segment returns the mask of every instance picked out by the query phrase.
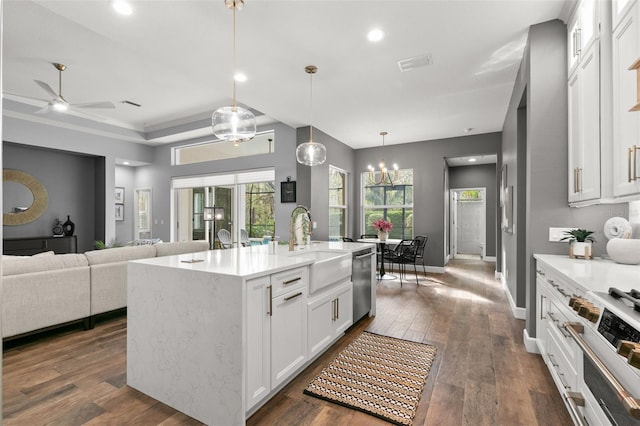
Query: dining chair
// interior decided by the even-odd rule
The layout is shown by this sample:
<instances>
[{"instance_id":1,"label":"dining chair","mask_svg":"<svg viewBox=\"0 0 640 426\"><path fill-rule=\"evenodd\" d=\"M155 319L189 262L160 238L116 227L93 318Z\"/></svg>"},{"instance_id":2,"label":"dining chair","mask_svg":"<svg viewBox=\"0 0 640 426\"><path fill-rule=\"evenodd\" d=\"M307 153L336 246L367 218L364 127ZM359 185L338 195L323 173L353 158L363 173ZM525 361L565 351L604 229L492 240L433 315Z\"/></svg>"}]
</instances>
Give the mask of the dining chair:
<instances>
[{"instance_id":1,"label":"dining chair","mask_svg":"<svg viewBox=\"0 0 640 426\"><path fill-rule=\"evenodd\" d=\"M415 239L419 242L414 261L414 270L416 267L416 262L419 260L423 267L423 272L426 278L426 269L424 261L424 253L427 241L428 241L428 237L426 236L416 236Z\"/></svg>"},{"instance_id":2,"label":"dining chair","mask_svg":"<svg viewBox=\"0 0 640 426\"><path fill-rule=\"evenodd\" d=\"M251 242L249 239L248 233L245 229L241 229L240 232L240 242L244 248L245 247L251 246Z\"/></svg>"},{"instance_id":3,"label":"dining chair","mask_svg":"<svg viewBox=\"0 0 640 426\"><path fill-rule=\"evenodd\" d=\"M222 249L227 249L232 247L232 242L231 235L229 231L225 229L222 229L218 231L218 237Z\"/></svg>"},{"instance_id":4,"label":"dining chair","mask_svg":"<svg viewBox=\"0 0 640 426\"><path fill-rule=\"evenodd\" d=\"M355 241L351 238L347 237L342 237L342 241L345 242L353 242Z\"/></svg>"},{"instance_id":5,"label":"dining chair","mask_svg":"<svg viewBox=\"0 0 640 426\"><path fill-rule=\"evenodd\" d=\"M383 255L383 260L388 260L392 266L394 263L398 264L400 283L402 287L402 279L404 274L406 277L406 264L414 263L415 255L418 243L416 239L402 239L393 249ZM416 282L417 280L417 274L416 276Z\"/></svg>"}]
</instances>

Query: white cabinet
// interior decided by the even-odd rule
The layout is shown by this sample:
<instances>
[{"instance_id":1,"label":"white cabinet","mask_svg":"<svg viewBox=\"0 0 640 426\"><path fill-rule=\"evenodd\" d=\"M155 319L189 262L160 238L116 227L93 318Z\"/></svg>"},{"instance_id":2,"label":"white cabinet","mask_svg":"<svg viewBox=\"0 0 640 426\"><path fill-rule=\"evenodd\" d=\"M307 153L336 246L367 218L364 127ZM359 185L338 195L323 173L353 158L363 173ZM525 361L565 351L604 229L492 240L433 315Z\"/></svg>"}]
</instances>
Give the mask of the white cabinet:
<instances>
[{"instance_id":1,"label":"white cabinet","mask_svg":"<svg viewBox=\"0 0 640 426\"><path fill-rule=\"evenodd\" d=\"M283 383L307 361L307 295L309 279L308 267L306 266L247 281L246 308L246 391L245 396L246 410L249 411L273 390Z\"/></svg>"},{"instance_id":2,"label":"white cabinet","mask_svg":"<svg viewBox=\"0 0 640 426\"><path fill-rule=\"evenodd\" d=\"M272 306L273 311L271 319L271 385L274 389L287 379L300 367L304 364L307 358L307 285L273 299Z\"/></svg>"},{"instance_id":3,"label":"white cabinet","mask_svg":"<svg viewBox=\"0 0 640 426\"><path fill-rule=\"evenodd\" d=\"M638 6L634 2L623 17L613 33L613 174L614 196L619 197L640 194L640 172L638 168L638 157L640 153L640 112L634 112L628 111L638 102L636 72L628 69L640 56L640 47L638 19Z\"/></svg>"},{"instance_id":4,"label":"white cabinet","mask_svg":"<svg viewBox=\"0 0 640 426\"><path fill-rule=\"evenodd\" d=\"M308 348L309 358L312 358L321 353L336 339L344 333L353 323L353 287L351 282L347 279L336 286L315 295L308 303Z\"/></svg>"},{"instance_id":5,"label":"white cabinet","mask_svg":"<svg viewBox=\"0 0 640 426\"><path fill-rule=\"evenodd\" d=\"M583 56L591 46L598 38L598 25L599 17L597 5L595 0L584 0L580 1L571 17L567 26L568 68L569 76L581 61Z\"/></svg>"},{"instance_id":6,"label":"white cabinet","mask_svg":"<svg viewBox=\"0 0 640 426\"><path fill-rule=\"evenodd\" d=\"M270 322L270 277L267 276L248 281L246 298L247 302L246 323L247 337L246 358L246 392L245 399L247 408L252 407L269 393L271 389L270 378L271 371L270 348L270 333L271 329Z\"/></svg>"},{"instance_id":7,"label":"white cabinet","mask_svg":"<svg viewBox=\"0 0 640 426\"><path fill-rule=\"evenodd\" d=\"M583 0L577 6L568 25L568 63L569 67L568 86L568 144L569 148L568 179L568 202L573 203L599 199L601 194L600 177L600 47L598 19L599 15L595 0Z\"/></svg>"},{"instance_id":8,"label":"white cabinet","mask_svg":"<svg viewBox=\"0 0 640 426\"><path fill-rule=\"evenodd\" d=\"M569 175L568 202L575 202L598 199L601 193L600 188L600 75L599 42L595 42L583 53L575 71L569 78L568 87L568 114L569 124L568 128L569 162Z\"/></svg>"}]
</instances>

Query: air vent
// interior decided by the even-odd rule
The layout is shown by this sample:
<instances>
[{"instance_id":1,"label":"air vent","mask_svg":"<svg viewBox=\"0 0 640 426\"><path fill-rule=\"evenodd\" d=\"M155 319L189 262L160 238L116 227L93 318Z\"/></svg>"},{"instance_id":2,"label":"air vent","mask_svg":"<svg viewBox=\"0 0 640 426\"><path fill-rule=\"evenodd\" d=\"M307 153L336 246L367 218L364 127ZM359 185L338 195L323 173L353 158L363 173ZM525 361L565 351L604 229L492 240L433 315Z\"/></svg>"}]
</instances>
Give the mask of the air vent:
<instances>
[{"instance_id":1,"label":"air vent","mask_svg":"<svg viewBox=\"0 0 640 426\"><path fill-rule=\"evenodd\" d=\"M414 57L403 59L398 61L398 65L401 72L404 72L412 70L416 68L427 66L433 64L433 59L431 53L420 55Z\"/></svg>"},{"instance_id":2,"label":"air vent","mask_svg":"<svg viewBox=\"0 0 640 426\"><path fill-rule=\"evenodd\" d=\"M122 100L124 101L120 101L122 102L120 103L127 104L137 107L141 107L141 105L137 103L127 100Z\"/></svg>"}]
</instances>

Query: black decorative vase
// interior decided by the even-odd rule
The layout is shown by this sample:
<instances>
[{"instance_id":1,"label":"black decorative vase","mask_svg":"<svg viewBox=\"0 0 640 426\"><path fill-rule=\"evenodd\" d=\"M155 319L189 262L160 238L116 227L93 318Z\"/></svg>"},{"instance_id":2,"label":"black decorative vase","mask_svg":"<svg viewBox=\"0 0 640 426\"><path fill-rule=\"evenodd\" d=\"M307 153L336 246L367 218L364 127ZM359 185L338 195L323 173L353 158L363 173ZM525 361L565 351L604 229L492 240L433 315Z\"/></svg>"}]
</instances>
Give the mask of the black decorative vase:
<instances>
[{"instance_id":1,"label":"black decorative vase","mask_svg":"<svg viewBox=\"0 0 640 426\"><path fill-rule=\"evenodd\" d=\"M67 216L67 220L62 224L63 230L65 236L71 236L74 234L75 228L75 224L70 220L70 216L68 214Z\"/></svg>"},{"instance_id":2,"label":"black decorative vase","mask_svg":"<svg viewBox=\"0 0 640 426\"><path fill-rule=\"evenodd\" d=\"M61 236L64 234L64 230L62 225L59 219L56 219L55 222L53 229L52 227L52 232L54 236Z\"/></svg>"}]
</instances>

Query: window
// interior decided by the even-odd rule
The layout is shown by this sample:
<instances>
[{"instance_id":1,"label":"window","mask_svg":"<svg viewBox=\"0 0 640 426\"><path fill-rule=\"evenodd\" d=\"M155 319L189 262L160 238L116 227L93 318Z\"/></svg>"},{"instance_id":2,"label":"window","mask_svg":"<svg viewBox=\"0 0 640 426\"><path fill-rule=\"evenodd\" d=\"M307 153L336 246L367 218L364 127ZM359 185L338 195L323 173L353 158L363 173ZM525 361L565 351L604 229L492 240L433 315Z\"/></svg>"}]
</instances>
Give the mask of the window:
<instances>
[{"instance_id":1,"label":"window","mask_svg":"<svg viewBox=\"0 0 640 426\"><path fill-rule=\"evenodd\" d=\"M191 164L209 161L275 153L274 131L260 132L252 139L251 143L245 143L235 146L230 142L217 140L181 146L172 148L172 165L179 165Z\"/></svg>"},{"instance_id":2,"label":"window","mask_svg":"<svg viewBox=\"0 0 640 426\"><path fill-rule=\"evenodd\" d=\"M256 183L246 184L245 191L245 206L246 210L245 215L245 227L250 238L260 238L266 235L274 235L275 231L275 187L274 182L262 182Z\"/></svg>"},{"instance_id":3,"label":"window","mask_svg":"<svg viewBox=\"0 0 640 426\"><path fill-rule=\"evenodd\" d=\"M404 169L398 171L398 176L393 185L375 184L379 179L379 172L374 173L366 172L362 173L362 193L363 199L362 204L363 208L362 217L362 234L375 234L376 230L372 227L373 222L379 219L384 219L394 224L388 238L403 239L413 239L413 169Z\"/></svg>"},{"instance_id":4,"label":"window","mask_svg":"<svg viewBox=\"0 0 640 426\"><path fill-rule=\"evenodd\" d=\"M347 175L346 172L330 165L329 170L329 240L338 239L347 235L346 224L347 217L346 188Z\"/></svg>"},{"instance_id":5,"label":"window","mask_svg":"<svg viewBox=\"0 0 640 426\"><path fill-rule=\"evenodd\" d=\"M151 189L136 189L135 219L136 239L147 239L151 238Z\"/></svg>"}]
</instances>

